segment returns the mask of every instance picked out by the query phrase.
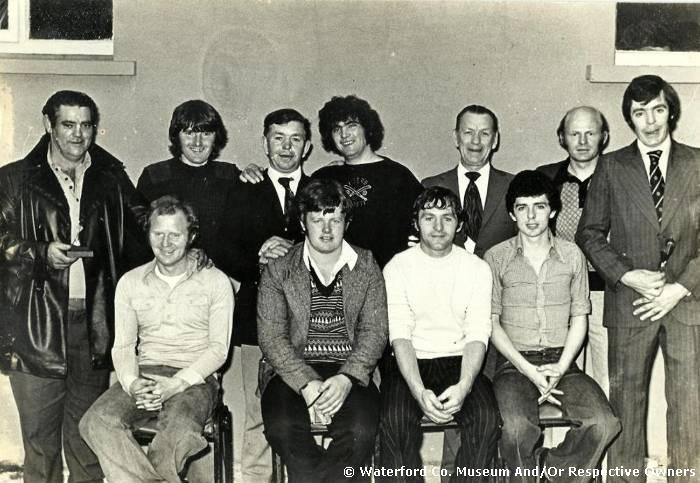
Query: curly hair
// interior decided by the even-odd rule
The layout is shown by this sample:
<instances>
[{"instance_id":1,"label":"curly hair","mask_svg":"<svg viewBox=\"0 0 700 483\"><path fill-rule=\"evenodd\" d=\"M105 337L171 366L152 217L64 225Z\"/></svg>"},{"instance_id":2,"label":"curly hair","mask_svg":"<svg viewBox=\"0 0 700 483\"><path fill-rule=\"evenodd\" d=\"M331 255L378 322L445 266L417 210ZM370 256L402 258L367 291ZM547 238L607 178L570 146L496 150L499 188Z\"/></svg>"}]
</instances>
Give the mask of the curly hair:
<instances>
[{"instance_id":1,"label":"curly hair","mask_svg":"<svg viewBox=\"0 0 700 483\"><path fill-rule=\"evenodd\" d=\"M384 128L378 114L366 100L359 98L354 95L349 95L345 97L335 96L323 106L319 112L319 130L325 151L343 155L335 144L332 134L334 128L339 122L356 121L363 127L367 143L374 152L381 148L384 136Z\"/></svg>"}]
</instances>

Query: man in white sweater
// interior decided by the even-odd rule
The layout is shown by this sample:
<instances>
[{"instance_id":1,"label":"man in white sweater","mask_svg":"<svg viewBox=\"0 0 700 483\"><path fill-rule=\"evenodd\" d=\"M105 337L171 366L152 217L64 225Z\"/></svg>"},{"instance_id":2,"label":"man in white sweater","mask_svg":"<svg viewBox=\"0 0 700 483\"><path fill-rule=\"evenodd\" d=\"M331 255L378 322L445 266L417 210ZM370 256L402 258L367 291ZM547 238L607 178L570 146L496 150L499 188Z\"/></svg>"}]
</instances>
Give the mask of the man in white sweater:
<instances>
[{"instance_id":1,"label":"man in white sweater","mask_svg":"<svg viewBox=\"0 0 700 483\"><path fill-rule=\"evenodd\" d=\"M390 341L394 352L386 379L382 381L382 405L380 422L382 467L407 469L393 476L391 481L422 481L420 451L422 440L420 421L425 416L435 423L446 423L454 419L461 425L461 446L456 456L457 472L451 476L453 481L487 481L478 471L488 468L495 454L501 420L490 381L480 373L491 330L490 322L492 277L488 265L478 257L452 243L463 222L460 200L450 190L440 187L426 189L416 200L413 209L413 221L420 243L396 255L384 268L387 293Z\"/></svg>"}]
</instances>

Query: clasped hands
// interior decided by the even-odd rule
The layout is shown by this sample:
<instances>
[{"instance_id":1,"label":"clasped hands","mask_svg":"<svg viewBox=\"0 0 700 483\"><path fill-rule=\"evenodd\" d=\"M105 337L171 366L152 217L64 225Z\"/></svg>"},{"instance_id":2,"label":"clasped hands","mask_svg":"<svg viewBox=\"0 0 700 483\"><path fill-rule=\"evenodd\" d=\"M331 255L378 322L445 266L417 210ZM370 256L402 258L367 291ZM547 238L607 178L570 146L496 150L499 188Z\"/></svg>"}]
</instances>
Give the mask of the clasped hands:
<instances>
[{"instance_id":1,"label":"clasped hands","mask_svg":"<svg viewBox=\"0 0 700 483\"><path fill-rule=\"evenodd\" d=\"M633 315L637 316L642 320L650 319L652 321L658 320L667 314L689 293L687 289L678 283L667 283L663 272L640 269L635 269L625 273L621 279L622 283L638 292L642 297L633 301L634 310Z\"/></svg>"},{"instance_id":2,"label":"clasped hands","mask_svg":"<svg viewBox=\"0 0 700 483\"><path fill-rule=\"evenodd\" d=\"M432 421L439 424L444 424L453 420L453 415L460 410L467 395L471 389L471 385L465 381L461 381L444 390L440 395L436 395L432 390L423 388L416 399L424 414Z\"/></svg>"},{"instance_id":3,"label":"clasped hands","mask_svg":"<svg viewBox=\"0 0 700 483\"><path fill-rule=\"evenodd\" d=\"M312 423L330 424L333 416L340 410L352 387L352 383L350 379L343 374L338 374L323 381L317 380L312 380L302 389L301 393L306 403L309 413L310 419Z\"/></svg>"},{"instance_id":4,"label":"clasped hands","mask_svg":"<svg viewBox=\"0 0 700 483\"><path fill-rule=\"evenodd\" d=\"M561 406L561 402L556 397L565 394L561 390L556 388L562 376L567 371L558 363L550 363L537 366L528 363L528 368L525 372L525 376L537 387L541 395L538 399L538 405L548 402L557 406Z\"/></svg>"},{"instance_id":5,"label":"clasped hands","mask_svg":"<svg viewBox=\"0 0 700 483\"><path fill-rule=\"evenodd\" d=\"M163 403L175 395L183 391L188 387L188 383L184 380L176 376L170 377L152 374L148 375L142 375L132 382L130 386L130 394L134 398L137 408L149 411L158 411L162 409Z\"/></svg>"}]
</instances>

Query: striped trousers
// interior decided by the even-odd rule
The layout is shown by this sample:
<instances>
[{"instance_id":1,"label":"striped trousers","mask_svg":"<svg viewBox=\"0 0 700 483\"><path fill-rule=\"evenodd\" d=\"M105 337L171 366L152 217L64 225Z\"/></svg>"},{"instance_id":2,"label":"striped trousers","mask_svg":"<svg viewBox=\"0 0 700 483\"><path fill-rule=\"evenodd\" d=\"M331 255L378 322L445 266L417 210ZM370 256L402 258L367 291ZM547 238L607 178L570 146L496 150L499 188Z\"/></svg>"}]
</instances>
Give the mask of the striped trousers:
<instances>
[{"instance_id":1,"label":"striped trousers","mask_svg":"<svg viewBox=\"0 0 700 483\"><path fill-rule=\"evenodd\" d=\"M383 468L422 468L420 453L423 436L420 424L423 413L418 403L413 397L398 367L396 360L392 357L389 362L386 379L382 380L381 389L382 402L380 416L381 464ZM460 426L461 444L455 459L456 466L463 469L473 468L478 469L488 468L496 455L497 443L500 433L501 420L491 382L480 373L475 380L470 393L466 397L461 410L453 416ZM418 359L418 366L424 386L438 395L459 381L461 369L461 357L446 357L433 359ZM420 476L390 478L386 481L423 481ZM459 476L455 473L450 481L466 481L466 476Z\"/></svg>"}]
</instances>

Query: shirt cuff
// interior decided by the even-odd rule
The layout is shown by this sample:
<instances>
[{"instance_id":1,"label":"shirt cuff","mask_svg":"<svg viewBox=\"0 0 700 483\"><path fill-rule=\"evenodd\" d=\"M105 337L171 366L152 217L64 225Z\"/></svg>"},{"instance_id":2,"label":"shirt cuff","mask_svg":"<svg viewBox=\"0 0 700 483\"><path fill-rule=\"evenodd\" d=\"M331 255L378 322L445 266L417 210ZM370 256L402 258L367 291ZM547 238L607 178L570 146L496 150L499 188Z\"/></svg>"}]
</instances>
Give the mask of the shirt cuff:
<instances>
[{"instance_id":1,"label":"shirt cuff","mask_svg":"<svg viewBox=\"0 0 700 483\"><path fill-rule=\"evenodd\" d=\"M184 368L177 372L173 377L178 377L182 379L187 382L191 387L198 384L202 384L206 381L197 373L193 370L189 368Z\"/></svg>"}]
</instances>

